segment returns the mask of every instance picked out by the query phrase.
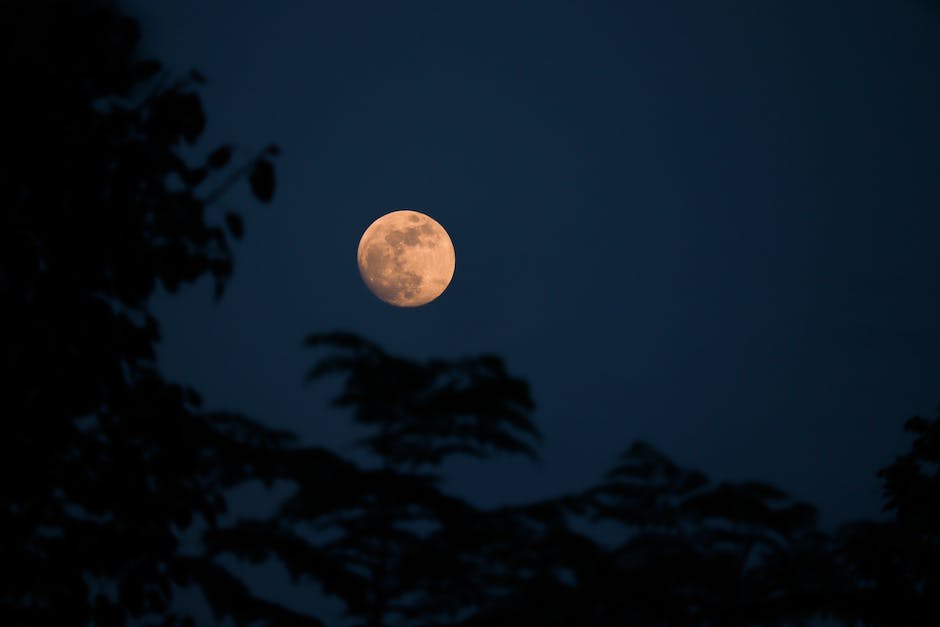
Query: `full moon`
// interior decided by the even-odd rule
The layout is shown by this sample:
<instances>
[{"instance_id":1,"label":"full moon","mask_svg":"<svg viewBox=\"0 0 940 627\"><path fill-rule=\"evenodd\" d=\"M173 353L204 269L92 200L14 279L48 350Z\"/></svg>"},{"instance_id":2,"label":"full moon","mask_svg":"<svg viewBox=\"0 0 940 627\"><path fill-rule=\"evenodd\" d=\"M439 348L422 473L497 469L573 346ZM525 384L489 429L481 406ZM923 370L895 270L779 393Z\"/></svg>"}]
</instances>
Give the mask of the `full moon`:
<instances>
[{"instance_id":1,"label":"full moon","mask_svg":"<svg viewBox=\"0 0 940 627\"><path fill-rule=\"evenodd\" d=\"M389 304L401 307L417 307L428 303L440 296L449 285L455 271L455 251L450 238L444 228L436 221L425 214L409 210L399 210L387 214L374 221L363 234L359 244L357 256L358 266L364 283L375 296Z\"/></svg>"}]
</instances>

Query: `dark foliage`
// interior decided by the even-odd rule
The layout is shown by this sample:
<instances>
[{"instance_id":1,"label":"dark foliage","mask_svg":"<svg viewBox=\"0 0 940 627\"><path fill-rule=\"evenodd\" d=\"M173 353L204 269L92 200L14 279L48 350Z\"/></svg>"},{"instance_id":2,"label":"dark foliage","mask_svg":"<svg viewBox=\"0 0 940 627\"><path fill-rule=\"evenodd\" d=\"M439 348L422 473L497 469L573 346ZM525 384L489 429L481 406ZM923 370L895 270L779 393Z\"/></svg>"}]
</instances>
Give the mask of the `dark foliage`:
<instances>
[{"instance_id":1,"label":"dark foliage","mask_svg":"<svg viewBox=\"0 0 940 627\"><path fill-rule=\"evenodd\" d=\"M451 362L436 360L423 364L386 354L378 346L348 333L310 335L306 341L307 347L328 347L334 352L318 362L308 375L308 381L336 372L345 376L343 391L333 402L336 406L353 408L355 421L374 429L362 442L387 465L413 469L437 465L450 455L460 453L483 458L495 452L511 452L536 457L537 430L528 417L534 405L526 382L508 375L501 359L491 355Z\"/></svg>"},{"instance_id":2,"label":"dark foliage","mask_svg":"<svg viewBox=\"0 0 940 627\"><path fill-rule=\"evenodd\" d=\"M844 526L836 538L835 553L851 584L846 595L841 599L844 617L873 625L937 625L940 621L940 606L936 601L940 593L940 415L933 421L916 416L905 423L905 429L916 436L910 452L900 456L891 464L878 473L884 484L885 510L894 513L894 519L886 522L864 521Z\"/></svg>"},{"instance_id":3,"label":"dark foliage","mask_svg":"<svg viewBox=\"0 0 940 627\"><path fill-rule=\"evenodd\" d=\"M0 292L3 308L1 375L5 426L0 441L0 624L122 624L131 617L159 616L171 625L186 620L170 613L176 586L200 585L220 615L229 614L241 622L268 609L239 592L243 587L204 558L182 554L180 535L197 522L211 526L225 509L224 488L254 475L253 458L291 439L240 417L203 412L196 392L162 379L153 363L158 327L146 304L157 284L172 291L205 275L213 278L219 295L233 267L225 230L207 219L208 198L215 199L243 173L213 186L208 170L225 166L221 148L210 153L207 165L186 162L181 148L196 144L206 122L197 90L199 75L173 80L156 61L137 59L138 24L104 3L36 0L4 3L0 61L5 82L2 116L4 145L0 174ZM261 201L271 198L273 178L268 164L259 195ZM240 219L232 212L228 228L240 232ZM260 155L243 167L258 169Z\"/></svg>"},{"instance_id":4,"label":"dark foliage","mask_svg":"<svg viewBox=\"0 0 940 627\"><path fill-rule=\"evenodd\" d=\"M0 460L0 625L191 625L195 622L178 598L179 589L199 589L215 620L242 625L319 625L321 621L260 597L230 564L278 560L299 585L314 585L343 601L350 619L366 625L800 625L822 616L849 625L940 625L937 603L940 548L940 420L912 419L913 448L881 472L890 521L852 523L829 535L817 529L815 509L762 482L712 483L700 472L682 468L645 443L632 444L595 487L546 501L489 509L477 508L443 489L438 468L453 455L517 454L536 459L539 436L528 386L493 355L421 362L393 355L351 333L315 334L305 341L316 357L308 379L340 378L335 406L349 410L365 434L360 443L377 462L364 468L325 450L299 446L293 436L234 413L205 411L195 390L165 380L153 361L160 330L146 303L158 285L170 291L208 276L220 295L233 268L230 240L244 234L242 215L222 204L225 192L242 182L261 203L274 198L276 145L237 163L238 152L229 144L209 149L204 161L190 162L206 122L198 91L205 80L197 71L179 79L135 54L139 26L103 2L24 0L1 5L0 44L6 91L2 107L4 148L0 171L0 273L3 415ZM232 486L258 481L292 488L270 517L226 517Z\"/></svg>"}]
</instances>

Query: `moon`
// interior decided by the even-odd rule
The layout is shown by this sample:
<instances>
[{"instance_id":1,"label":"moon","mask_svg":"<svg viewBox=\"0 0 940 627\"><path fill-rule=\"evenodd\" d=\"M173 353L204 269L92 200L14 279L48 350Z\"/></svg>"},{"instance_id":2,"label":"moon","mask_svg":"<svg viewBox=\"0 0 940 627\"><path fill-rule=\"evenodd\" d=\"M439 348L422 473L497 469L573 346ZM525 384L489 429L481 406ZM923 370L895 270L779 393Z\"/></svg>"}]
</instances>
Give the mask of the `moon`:
<instances>
[{"instance_id":1,"label":"moon","mask_svg":"<svg viewBox=\"0 0 940 627\"><path fill-rule=\"evenodd\" d=\"M357 255L358 266L364 283L374 295L385 302L398 307L416 307L427 304L440 296L451 282L455 268L455 251L449 235L439 223L427 215L411 210L398 210L387 214L374 221L364 232L359 243Z\"/></svg>"}]
</instances>

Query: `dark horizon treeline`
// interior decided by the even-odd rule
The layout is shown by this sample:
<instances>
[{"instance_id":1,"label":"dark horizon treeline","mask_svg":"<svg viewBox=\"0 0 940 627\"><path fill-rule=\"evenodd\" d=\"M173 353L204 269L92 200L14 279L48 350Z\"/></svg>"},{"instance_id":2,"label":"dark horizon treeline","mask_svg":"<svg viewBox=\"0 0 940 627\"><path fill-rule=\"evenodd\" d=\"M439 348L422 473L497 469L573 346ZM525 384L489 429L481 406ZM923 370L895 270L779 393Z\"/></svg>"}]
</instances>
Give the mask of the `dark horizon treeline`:
<instances>
[{"instance_id":1,"label":"dark horizon treeline","mask_svg":"<svg viewBox=\"0 0 940 627\"><path fill-rule=\"evenodd\" d=\"M314 362L307 378L338 377L341 386L334 404L348 409L367 434L360 443L377 461L368 469L236 413L206 411L194 389L165 380L154 362L159 329L147 301L158 285L171 292L208 275L220 296L233 268L230 241L242 235L241 217L230 209L214 224L226 191L244 180L261 203L273 199L275 145L240 158L230 146L214 147L200 163L188 162L205 124L197 72L179 80L156 62L137 58L138 24L103 1L25 0L2 3L3 161L0 165L3 425L0 441L0 625L193 625L180 590L199 590L215 617L239 625L320 625L320 620L256 595L233 564L279 560L299 585L314 586L342 600L351 622L364 625L717 625L800 625L820 616L847 625L940 625L938 562L940 555L940 419L911 418L912 448L879 473L891 519L850 523L829 534L818 527L815 509L762 482L711 483L703 473L682 468L645 443L632 443L597 485L576 494L510 507L480 509L443 489L437 471L451 455L539 454L529 386L493 355L421 362L394 356L353 333L312 334L306 341ZM232 489L256 481L292 487L271 515L233 519L227 512Z\"/></svg>"}]
</instances>

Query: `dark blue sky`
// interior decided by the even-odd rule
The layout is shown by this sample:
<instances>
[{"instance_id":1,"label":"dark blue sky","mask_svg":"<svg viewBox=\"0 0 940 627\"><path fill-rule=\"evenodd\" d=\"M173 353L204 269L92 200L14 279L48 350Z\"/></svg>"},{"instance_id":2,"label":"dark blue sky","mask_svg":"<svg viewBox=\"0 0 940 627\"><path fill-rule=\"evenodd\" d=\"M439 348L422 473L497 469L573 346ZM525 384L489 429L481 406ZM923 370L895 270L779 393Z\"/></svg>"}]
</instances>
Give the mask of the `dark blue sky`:
<instances>
[{"instance_id":1,"label":"dark blue sky","mask_svg":"<svg viewBox=\"0 0 940 627\"><path fill-rule=\"evenodd\" d=\"M587 487L633 439L646 439L679 462L720 478L767 480L820 507L826 525L876 513L881 502L874 472L907 447L902 420L940 404L940 14L919 1L643 2L263 2L134 0L125 4L142 19L147 50L182 72L195 66L210 78L205 97L210 123L203 152L226 139L237 142L246 157L271 140L282 145L275 205L249 211L232 283L222 303L214 305L208 285L156 300L165 335L160 360L169 375L199 388L211 407L237 409L349 454L355 434L346 416L325 409L333 384L301 385L312 357L300 344L307 332L348 329L418 359L495 352L532 384L545 441L541 466L521 460L455 464L447 470L452 489L485 504L525 500ZM441 299L421 309L395 309L375 299L361 283L354 259L360 234L377 216L402 207L429 213L449 231L458 252L455 279ZM229 197L232 207L250 207L247 190Z\"/></svg>"}]
</instances>

